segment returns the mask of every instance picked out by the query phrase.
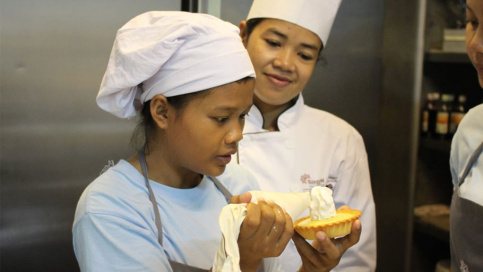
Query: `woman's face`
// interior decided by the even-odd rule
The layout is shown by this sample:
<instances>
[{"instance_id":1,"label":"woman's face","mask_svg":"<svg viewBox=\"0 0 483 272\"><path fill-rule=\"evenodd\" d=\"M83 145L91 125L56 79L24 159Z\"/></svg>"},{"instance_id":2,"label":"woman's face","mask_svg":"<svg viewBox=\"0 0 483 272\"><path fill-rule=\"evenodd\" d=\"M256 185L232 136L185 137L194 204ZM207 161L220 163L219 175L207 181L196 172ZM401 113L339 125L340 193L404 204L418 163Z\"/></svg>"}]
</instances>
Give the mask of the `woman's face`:
<instances>
[{"instance_id":1,"label":"woman's face","mask_svg":"<svg viewBox=\"0 0 483 272\"><path fill-rule=\"evenodd\" d=\"M245 116L249 111L253 100L254 78L247 81L232 83L212 89L205 95L198 96L189 102L179 115L172 118L166 131L170 160L179 171L195 172L211 176L217 176L223 173L226 166L230 161L231 157L236 151L237 142L241 140Z\"/></svg>"},{"instance_id":2,"label":"woman's face","mask_svg":"<svg viewBox=\"0 0 483 272\"><path fill-rule=\"evenodd\" d=\"M467 4L466 13L467 17L466 30L466 47L468 55L472 63L476 69L478 74L479 83L482 88L483 86L483 26L478 25L480 21L483 22L483 1L479 0L467 0Z\"/></svg>"},{"instance_id":3,"label":"woman's face","mask_svg":"<svg viewBox=\"0 0 483 272\"><path fill-rule=\"evenodd\" d=\"M246 25L243 21L240 25L243 41L247 49L250 56L256 72L256 79L255 94L257 98L256 103L263 103L274 106L284 105L299 94L305 87L309 80L313 72L322 44L318 36L312 32L300 26L282 20L274 19L265 19L257 25L256 25L249 37L246 37Z\"/></svg>"}]
</instances>

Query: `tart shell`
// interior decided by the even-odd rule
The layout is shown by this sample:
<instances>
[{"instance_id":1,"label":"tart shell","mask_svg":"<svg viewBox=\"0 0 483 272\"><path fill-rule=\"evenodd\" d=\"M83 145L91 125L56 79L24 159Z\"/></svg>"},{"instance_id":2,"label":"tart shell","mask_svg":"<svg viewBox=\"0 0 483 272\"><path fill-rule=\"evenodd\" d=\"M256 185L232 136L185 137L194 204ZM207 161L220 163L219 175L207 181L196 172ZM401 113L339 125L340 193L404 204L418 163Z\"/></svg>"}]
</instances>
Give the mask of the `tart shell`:
<instances>
[{"instance_id":1,"label":"tart shell","mask_svg":"<svg viewBox=\"0 0 483 272\"><path fill-rule=\"evenodd\" d=\"M338 210L336 216L326 220L314 221L311 222L310 225L301 225L300 223L306 220L310 220L310 216L298 219L294 224L294 230L298 232L303 238L310 240L315 240L315 236L318 231L323 231L329 238L333 238L343 236L349 234L351 231L352 223L361 216L362 212L359 210L346 209L348 210ZM338 215L343 215L343 219L338 220ZM349 215L347 218L347 214Z\"/></svg>"}]
</instances>

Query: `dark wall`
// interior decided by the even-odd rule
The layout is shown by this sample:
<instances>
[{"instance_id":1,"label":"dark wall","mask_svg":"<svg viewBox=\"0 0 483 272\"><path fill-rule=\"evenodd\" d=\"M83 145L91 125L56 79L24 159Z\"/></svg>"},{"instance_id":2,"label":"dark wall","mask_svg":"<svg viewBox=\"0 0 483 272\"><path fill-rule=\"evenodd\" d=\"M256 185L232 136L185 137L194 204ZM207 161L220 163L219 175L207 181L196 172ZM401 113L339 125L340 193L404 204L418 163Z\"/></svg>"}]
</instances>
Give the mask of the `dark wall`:
<instances>
[{"instance_id":1,"label":"dark wall","mask_svg":"<svg viewBox=\"0 0 483 272\"><path fill-rule=\"evenodd\" d=\"M410 0L406 1L386 0L385 5L382 58L383 62L383 71L381 95L381 107L377 132L377 142L376 165L374 188L377 215L378 233L378 271L409 271L411 241L413 232L413 204L417 155L420 98L422 79L422 64L424 45L424 24L426 1Z\"/></svg>"}]
</instances>

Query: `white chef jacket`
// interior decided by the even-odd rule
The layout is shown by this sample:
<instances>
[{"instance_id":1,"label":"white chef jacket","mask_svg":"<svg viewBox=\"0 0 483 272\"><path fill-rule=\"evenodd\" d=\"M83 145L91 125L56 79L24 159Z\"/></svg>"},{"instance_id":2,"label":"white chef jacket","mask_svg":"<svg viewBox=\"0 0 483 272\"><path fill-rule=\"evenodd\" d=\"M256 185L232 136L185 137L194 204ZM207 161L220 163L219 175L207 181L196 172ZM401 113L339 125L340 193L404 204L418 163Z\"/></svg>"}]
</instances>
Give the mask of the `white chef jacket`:
<instances>
[{"instance_id":1,"label":"white chef jacket","mask_svg":"<svg viewBox=\"0 0 483 272\"><path fill-rule=\"evenodd\" d=\"M462 174L469 159L472 154L483 141L483 103L469 110L469 111L461 122L453 138L451 148L450 162L453 185L458 185L459 178ZM483 156L480 156L473 166L471 171L459 189L460 197L470 200L482 206L483 206Z\"/></svg>"},{"instance_id":2,"label":"white chef jacket","mask_svg":"<svg viewBox=\"0 0 483 272\"><path fill-rule=\"evenodd\" d=\"M367 157L362 137L353 127L343 120L327 112L304 105L303 96L299 95L295 105L284 112L278 119L279 131L270 131L263 129L263 117L257 107L253 106L246 119L243 136L243 140L239 142L239 148L234 160L252 172L258 181L261 189L266 191L293 192L309 191L313 186L319 185L333 187L333 195L336 208L348 204L351 208L362 210L361 222L363 231L359 242L348 250L343 256L339 265L332 271L375 271L376 261L376 234L375 207L372 192ZM281 256L283 271L297 271L302 262L292 241ZM309 215L307 210L302 216Z\"/></svg>"}]
</instances>

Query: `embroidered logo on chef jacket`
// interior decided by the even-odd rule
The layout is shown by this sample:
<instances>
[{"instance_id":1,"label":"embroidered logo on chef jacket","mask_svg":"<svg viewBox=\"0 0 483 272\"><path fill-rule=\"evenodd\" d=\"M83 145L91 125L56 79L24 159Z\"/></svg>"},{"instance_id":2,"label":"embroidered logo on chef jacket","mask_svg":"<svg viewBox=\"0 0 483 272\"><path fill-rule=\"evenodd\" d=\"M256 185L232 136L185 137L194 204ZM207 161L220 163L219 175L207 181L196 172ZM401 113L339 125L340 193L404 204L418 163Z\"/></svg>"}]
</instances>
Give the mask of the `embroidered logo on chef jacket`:
<instances>
[{"instance_id":1,"label":"embroidered logo on chef jacket","mask_svg":"<svg viewBox=\"0 0 483 272\"><path fill-rule=\"evenodd\" d=\"M328 177L326 180L325 178L317 179L311 178L310 174L302 174L300 178L302 189L302 191L306 191L310 192L313 187L318 186L324 186L329 188L332 189L334 188L337 182L337 178L333 177Z\"/></svg>"}]
</instances>

